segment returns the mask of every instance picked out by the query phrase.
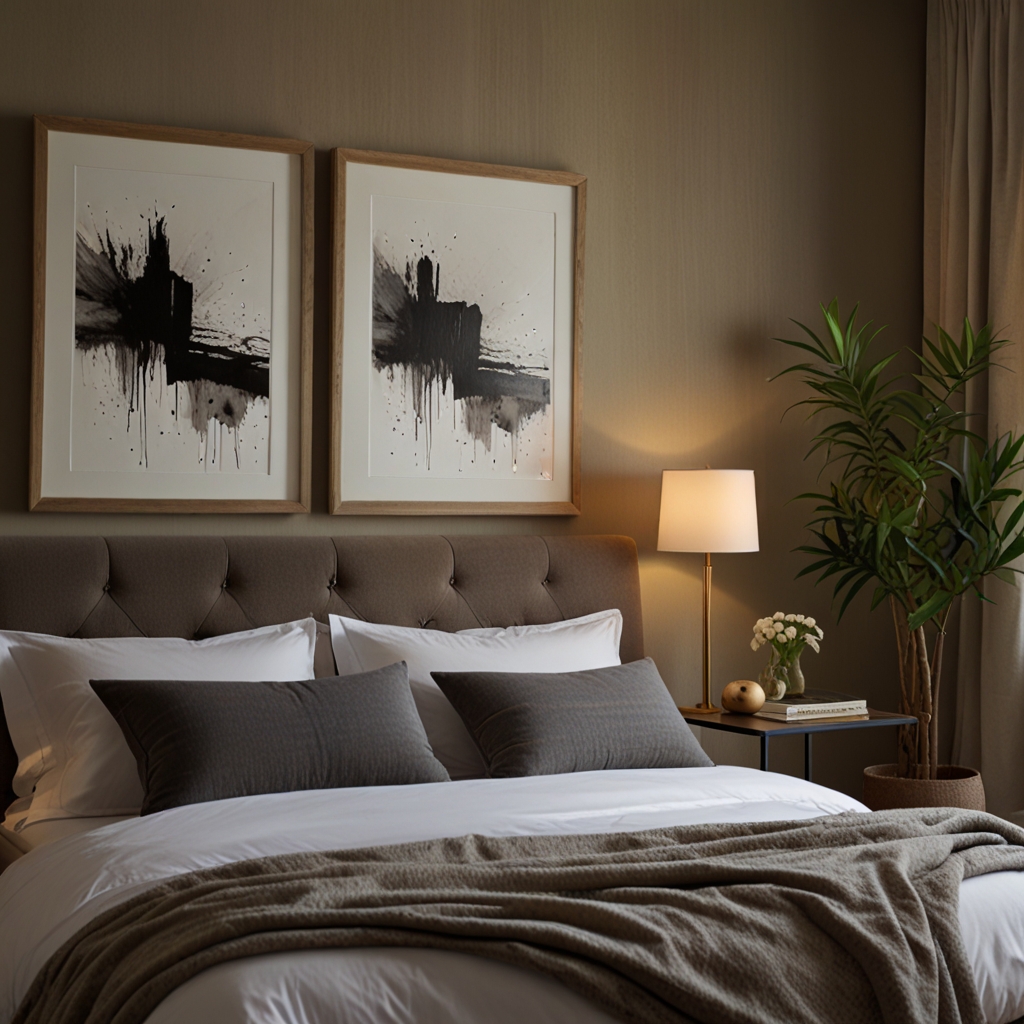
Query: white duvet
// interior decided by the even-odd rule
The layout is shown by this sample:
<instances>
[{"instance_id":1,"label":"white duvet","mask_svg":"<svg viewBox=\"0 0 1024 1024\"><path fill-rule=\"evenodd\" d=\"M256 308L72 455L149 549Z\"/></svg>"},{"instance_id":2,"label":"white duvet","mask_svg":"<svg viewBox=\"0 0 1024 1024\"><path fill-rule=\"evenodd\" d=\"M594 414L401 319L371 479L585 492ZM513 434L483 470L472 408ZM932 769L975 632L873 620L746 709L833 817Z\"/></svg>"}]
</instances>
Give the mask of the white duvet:
<instances>
[{"instance_id":1,"label":"white duvet","mask_svg":"<svg viewBox=\"0 0 1024 1024\"><path fill-rule=\"evenodd\" d=\"M92 917L156 881L176 874L249 858L289 852L348 848L466 834L509 835L626 831L689 823L797 819L866 808L844 795L795 778L734 767L608 771L554 776L264 795L179 808L57 840L26 855L0 876L0 1021L8 1022L33 978L52 953ZM274 954L223 964L199 975L170 995L150 1016L149 1024L432 1024L607 1023L612 1018L557 982L529 971L461 954L427 950L358 949ZM1024 874L1005 872L968 880L961 889L961 925L989 1024L1005 1024L1024 1013Z\"/></svg>"}]
</instances>

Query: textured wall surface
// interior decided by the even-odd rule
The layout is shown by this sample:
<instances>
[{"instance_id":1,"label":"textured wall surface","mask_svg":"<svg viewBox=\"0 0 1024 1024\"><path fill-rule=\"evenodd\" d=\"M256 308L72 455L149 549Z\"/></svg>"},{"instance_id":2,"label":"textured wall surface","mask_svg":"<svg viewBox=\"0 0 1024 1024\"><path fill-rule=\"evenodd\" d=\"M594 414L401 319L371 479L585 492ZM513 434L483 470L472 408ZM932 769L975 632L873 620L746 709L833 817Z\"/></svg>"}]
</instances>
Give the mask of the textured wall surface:
<instances>
[{"instance_id":1,"label":"textured wall surface","mask_svg":"<svg viewBox=\"0 0 1024 1024\"><path fill-rule=\"evenodd\" d=\"M895 708L894 648L887 616L858 607L835 629L827 591L795 579L806 509L786 502L813 483L816 467L802 462L809 430L798 415L779 418L800 392L792 381L765 383L789 358L771 336L790 331L787 316L814 322L819 300L862 301L869 315L891 326L880 346L915 344L921 319L921 233L925 0L620 0L90 0L36 0L0 10L0 359L0 533L228 533L615 532L633 535L640 546L647 647L680 702L697 699L700 673L700 556L655 553L660 470L703 466L752 468L757 472L762 551L715 559L715 690L732 678L756 676L762 658L747 647L753 619L781 608L816 615L828 634L821 656L805 656L809 684L861 692L878 708ZM309 516L77 516L26 512L30 341L32 113L52 113L305 138L317 145L314 514ZM327 516L329 149L337 145L577 171L589 176L584 364L583 515L576 520L357 518ZM861 765L891 759L893 736L879 732L822 737L816 748L817 779L859 795ZM754 747L708 739L711 756L754 764ZM799 770L796 742L779 740L779 765Z\"/></svg>"}]
</instances>

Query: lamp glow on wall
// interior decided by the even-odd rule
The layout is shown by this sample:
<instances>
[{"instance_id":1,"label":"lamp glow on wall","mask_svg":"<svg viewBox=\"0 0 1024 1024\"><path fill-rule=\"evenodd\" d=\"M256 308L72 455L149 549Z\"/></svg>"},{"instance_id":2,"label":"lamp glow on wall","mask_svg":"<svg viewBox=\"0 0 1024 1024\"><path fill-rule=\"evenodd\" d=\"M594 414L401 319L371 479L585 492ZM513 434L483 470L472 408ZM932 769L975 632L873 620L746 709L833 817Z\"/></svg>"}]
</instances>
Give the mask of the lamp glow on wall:
<instances>
[{"instance_id":1,"label":"lamp glow on wall","mask_svg":"<svg viewBox=\"0 0 1024 1024\"><path fill-rule=\"evenodd\" d=\"M711 553L753 552L759 550L754 474L752 470L715 470L709 468L702 470L663 470L658 543L658 551L705 553L703 603L703 659L702 700L700 706L683 708L686 713L712 713L720 710L711 700L711 644L710 615L712 572Z\"/></svg>"}]
</instances>

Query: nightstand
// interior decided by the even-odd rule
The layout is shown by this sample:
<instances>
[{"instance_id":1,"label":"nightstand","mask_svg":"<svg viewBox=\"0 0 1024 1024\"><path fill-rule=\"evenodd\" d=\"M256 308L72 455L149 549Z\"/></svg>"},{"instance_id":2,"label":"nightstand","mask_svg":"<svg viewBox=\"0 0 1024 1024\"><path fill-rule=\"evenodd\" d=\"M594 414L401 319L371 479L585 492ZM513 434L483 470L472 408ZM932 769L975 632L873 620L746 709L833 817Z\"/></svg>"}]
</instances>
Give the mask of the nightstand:
<instances>
[{"instance_id":1,"label":"nightstand","mask_svg":"<svg viewBox=\"0 0 1024 1024\"><path fill-rule=\"evenodd\" d=\"M689 725L756 737L760 738L760 770L768 771L769 741L772 736L804 734L804 778L810 782L812 763L812 736L816 733L844 730L916 724L918 720L912 716L882 712L869 709L866 715L787 722L749 715L737 714L723 711L711 714L687 714L680 710Z\"/></svg>"}]
</instances>

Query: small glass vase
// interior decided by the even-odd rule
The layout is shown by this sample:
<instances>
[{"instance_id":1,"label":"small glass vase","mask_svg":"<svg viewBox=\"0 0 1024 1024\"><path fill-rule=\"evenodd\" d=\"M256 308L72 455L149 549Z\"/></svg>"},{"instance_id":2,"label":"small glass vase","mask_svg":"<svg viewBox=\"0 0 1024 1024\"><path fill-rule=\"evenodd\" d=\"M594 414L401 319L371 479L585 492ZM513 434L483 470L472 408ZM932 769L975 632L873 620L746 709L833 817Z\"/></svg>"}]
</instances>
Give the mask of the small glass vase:
<instances>
[{"instance_id":1,"label":"small glass vase","mask_svg":"<svg viewBox=\"0 0 1024 1024\"><path fill-rule=\"evenodd\" d=\"M799 654L788 664L783 663L777 651L773 650L770 660L760 673L759 682L765 693L765 700L776 701L787 695L799 695L804 693L805 681L801 667Z\"/></svg>"},{"instance_id":2,"label":"small glass vase","mask_svg":"<svg viewBox=\"0 0 1024 1024\"><path fill-rule=\"evenodd\" d=\"M788 673L787 688L786 692L790 695L802 695L805 691L805 680L800 661L800 654L798 653L789 667Z\"/></svg>"}]
</instances>

